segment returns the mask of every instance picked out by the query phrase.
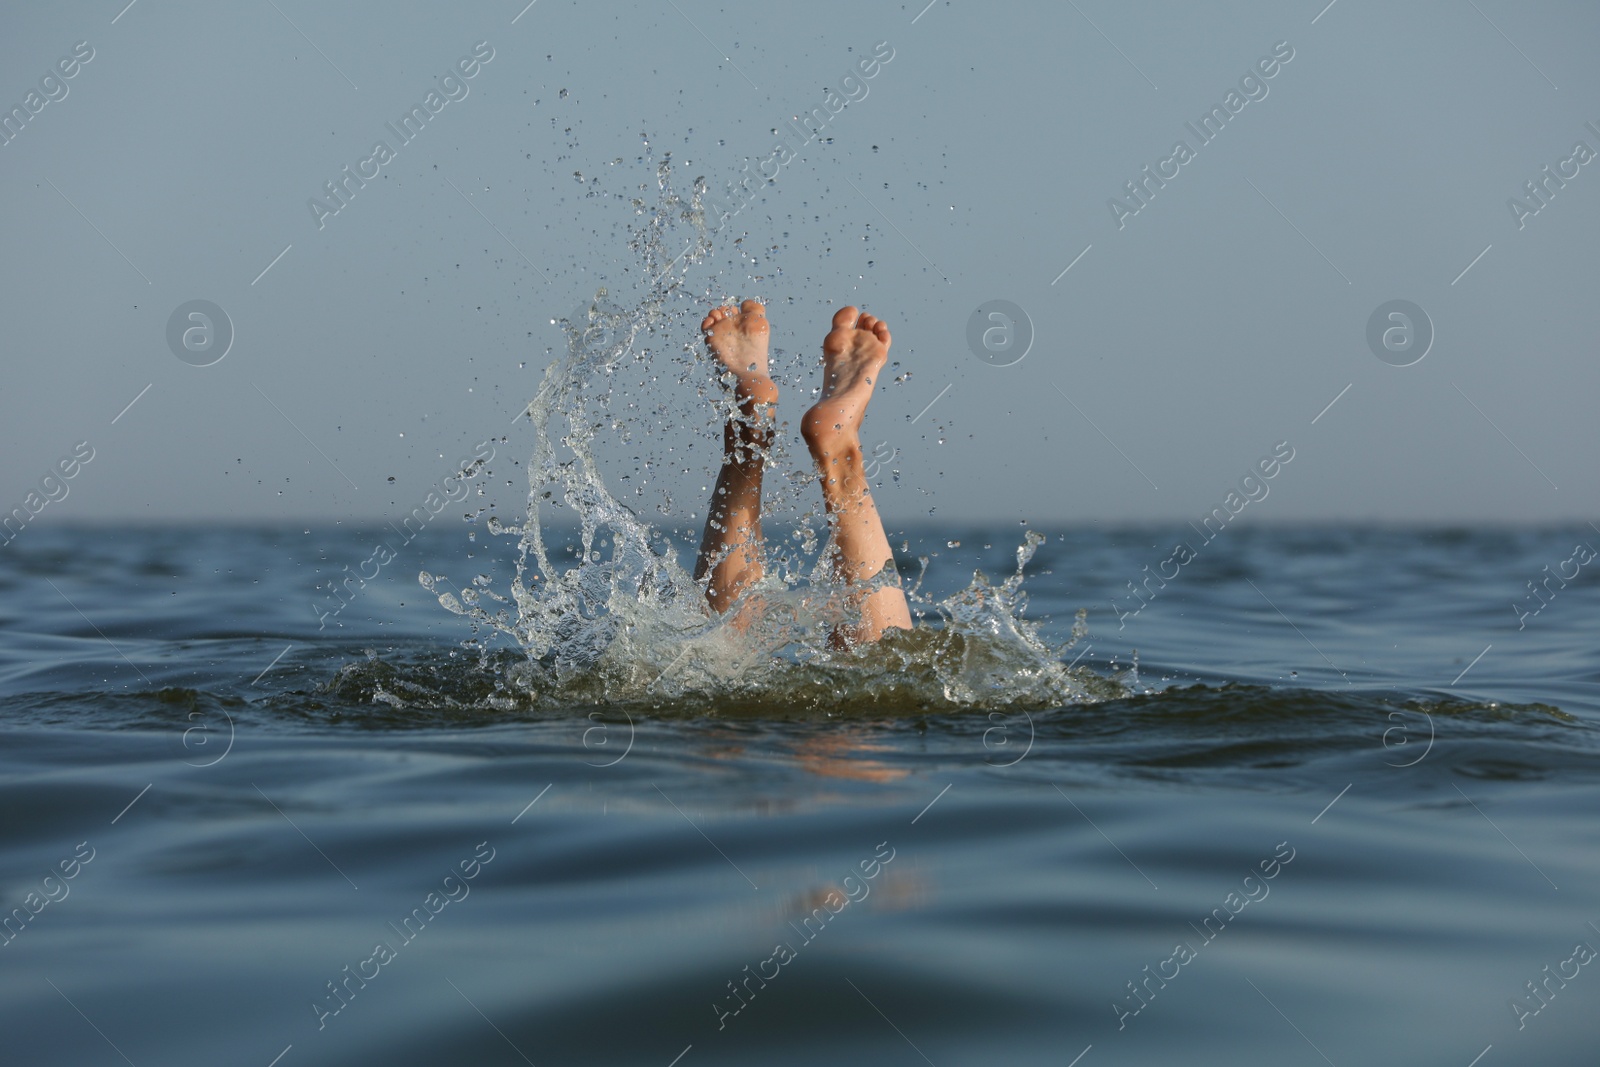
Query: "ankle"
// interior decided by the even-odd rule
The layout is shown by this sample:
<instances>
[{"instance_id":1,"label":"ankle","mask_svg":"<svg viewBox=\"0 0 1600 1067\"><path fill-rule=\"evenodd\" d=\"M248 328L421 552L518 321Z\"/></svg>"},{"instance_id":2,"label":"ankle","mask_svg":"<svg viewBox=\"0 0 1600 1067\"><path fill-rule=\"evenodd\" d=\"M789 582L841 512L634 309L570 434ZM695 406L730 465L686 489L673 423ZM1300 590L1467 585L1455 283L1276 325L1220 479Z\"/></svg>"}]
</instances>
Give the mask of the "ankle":
<instances>
[{"instance_id":1,"label":"ankle","mask_svg":"<svg viewBox=\"0 0 1600 1067\"><path fill-rule=\"evenodd\" d=\"M831 422L826 414L813 409L802 420L801 433L813 458L819 465L832 464L860 465L863 456L858 433L851 429Z\"/></svg>"},{"instance_id":2,"label":"ankle","mask_svg":"<svg viewBox=\"0 0 1600 1067\"><path fill-rule=\"evenodd\" d=\"M739 408L748 416L753 416L758 409L769 407L776 404L779 398L778 386L766 373L750 372L735 376L734 392Z\"/></svg>"},{"instance_id":3,"label":"ankle","mask_svg":"<svg viewBox=\"0 0 1600 1067\"><path fill-rule=\"evenodd\" d=\"M737 416L724 428L724 464L744 467L761 465L772 443L774 435L770 422L763 424L754 424Z\"/></svg>"}]
</instances>

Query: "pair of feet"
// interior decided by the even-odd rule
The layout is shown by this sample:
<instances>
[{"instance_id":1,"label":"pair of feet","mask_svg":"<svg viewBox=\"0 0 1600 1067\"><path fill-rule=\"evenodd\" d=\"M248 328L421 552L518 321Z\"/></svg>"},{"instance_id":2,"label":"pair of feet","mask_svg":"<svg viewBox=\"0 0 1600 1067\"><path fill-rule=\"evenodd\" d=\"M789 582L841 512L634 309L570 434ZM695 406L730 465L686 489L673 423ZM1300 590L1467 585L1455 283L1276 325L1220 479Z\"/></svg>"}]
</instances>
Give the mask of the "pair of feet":
<instances>
[{"instance_id":1,"label":"pair of feet","mask_svg":"<svg viewBox=\"0 0 1600 1067\"><path fill-rule=\"evenodd\" d=\"M732 377L738 411L726 426L723 467L711 502L696 577L708 579L708 599L714 610L725 611L762 575L760 513L760 491L766 451L774 431L778 388L767 371L771 327L761 302L747 299L738 307L713 308L701 324L709 351ZM866 586L888 566L893 576L892 552L870 491L860 444L860 428L892 341L884 322L847 305L833 316L832 328L823 341L824 376L821 398L803 416L800 429L817 467L832 534L828 555L835 579L849 587ZM857 598L861 618L839 635L849 642L874 641L888 628L911 628L906 598L898 586L880 582Z\"/></svg>"}]
</instances>

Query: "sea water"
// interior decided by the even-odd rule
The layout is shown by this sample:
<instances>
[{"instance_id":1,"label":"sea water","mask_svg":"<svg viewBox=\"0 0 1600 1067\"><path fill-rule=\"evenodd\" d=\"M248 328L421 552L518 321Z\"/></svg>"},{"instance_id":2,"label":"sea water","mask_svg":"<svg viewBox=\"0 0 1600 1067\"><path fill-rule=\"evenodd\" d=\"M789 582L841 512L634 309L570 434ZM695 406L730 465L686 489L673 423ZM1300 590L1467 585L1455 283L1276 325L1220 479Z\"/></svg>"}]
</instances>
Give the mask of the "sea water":
<instances>
[{"instance_id":1,"label":"sea water","mask_svg":"<svg viewBox=\"0 0 1600 1067\"><path fill-rule=\"evenodd\" d=\"M42 522L0 554L0 1059L7 1063L318 1064L1136 1064L1332 1063L1593 1065L1597 1056L1600 928L1600 656L1592 626L1600 596L1589 570L1529 601L1528 582L1600 538L1587 526L1509 529L1230 526L1134 615L1126 586L1172 548L1164 527L897 525L889 533L920 627L865 650L831 641L849 600L822 577L827 530L804 457L777 451L769 471L771 564L756 625L740 630L708 614L691 572L695 502L670 500L674 439L717 430L721 392L693 341L716 281L689 283L709 235L694 193L680 201L663 179L656 204L639 204L640 285L589 300L530 400L523 440L527 501L431 524L333 617L305 606L339 561L367 559L386 529L356 525L94 527ZM600 461L597 436L637 447L638 463L619 469ZM789 395L804 395L799 358L777 352L774 369ZM704 422L687 426L658 396L702 397Z\"/></svg>"}]
</instances>

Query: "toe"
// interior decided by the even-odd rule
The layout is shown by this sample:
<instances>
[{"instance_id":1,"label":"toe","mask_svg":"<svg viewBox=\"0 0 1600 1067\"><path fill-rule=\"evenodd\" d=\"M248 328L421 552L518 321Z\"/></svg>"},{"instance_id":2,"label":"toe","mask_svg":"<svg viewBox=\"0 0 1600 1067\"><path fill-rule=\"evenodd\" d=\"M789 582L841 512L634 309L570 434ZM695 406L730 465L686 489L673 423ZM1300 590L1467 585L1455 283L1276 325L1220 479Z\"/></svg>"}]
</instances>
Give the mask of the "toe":
<instances>
[{"instance_id":1,"label":"toe","mask_svg":"<svg viewBox=\"0 0 1600 1067\"><path fill-rule=\"evenodd\" d=\"M871 327L874 334L886 347L891 343L891 337L890 332L886 324L880 320L875 320L873 326Z\"/></svg>"},{"instance_id":2,"label":"toe","mask_svg":"<svg viewBox=\"0 0 1600 1067\"><path fill-rule=\"evenodd\" d=\"M746 314L764 316L765 312L764 306L759 300L753 299L746 299L741 303L740 308L741 313Z\"/></svg>"},{"instance_id":3,"label":"toe","mask_svg":"<svg viewBox=\"0 0 1600 1067\"><path fill-rule=\"evenodd\" d=\"M879 321L876 317L870 314L862 314L856 325L857 329L868 331L872 331Z\"/></svg>"},{"instance_id":4,"label":"toe","mask_svg":"<svg viewBox=\"0 0 1600 1067\"><path fill-rule=\"evenodd\" d=\"M854 306L845 306L833 315L832 325L836 329L849 329L855 326L860 316L859 310Z\"/></svg>"}]
</instances>

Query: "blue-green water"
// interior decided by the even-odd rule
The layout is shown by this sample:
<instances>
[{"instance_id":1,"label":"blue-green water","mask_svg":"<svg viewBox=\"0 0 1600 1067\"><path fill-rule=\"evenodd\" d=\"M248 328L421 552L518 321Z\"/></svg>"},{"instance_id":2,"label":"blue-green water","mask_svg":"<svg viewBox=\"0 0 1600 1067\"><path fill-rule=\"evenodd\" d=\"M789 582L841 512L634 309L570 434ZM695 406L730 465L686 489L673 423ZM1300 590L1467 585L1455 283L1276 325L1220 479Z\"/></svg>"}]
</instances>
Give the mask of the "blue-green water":
<instances>
[{"instance_id":1,"label":"blue-green water","mask_svg":"<svg viewBox=\"0 0 1600 1067\"><path fill-rule=\"evenodd\" d=\"M370 556L373 530L39 528L0 551L0 902L10 919L0 951L0 1060L21 1064L733 1064L1234 1064L1593 1065L1600 1036L1600 974L1577 945L1600 947L1600 659L1592 629L1600 592L1588 568L1533 602L1528 587L1600 537L1592 528L1502 531L1231 527L1133 616L1127 584L1168 556L1175 530L1048 530L1025 585L1044 637L1065 645L1080 607L1089 631L1066 651L1083 702L966 711L925 685L887 702L838 682L825 694L788 680L708 697L646 687L617 702L601 683L557 701L507 699L504 646L487 670L460 643L471 631L416 583L417 572L505 575L502 547L444 532L412 544L323 629L313 606L319 581ZM944 597L982 568L997 580L1012 572L1021 532L943 527L895 534L931 560L925 590Z\"/></svg>"}]
</instances>

